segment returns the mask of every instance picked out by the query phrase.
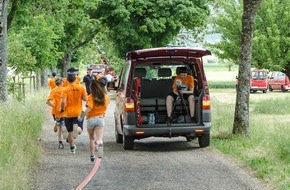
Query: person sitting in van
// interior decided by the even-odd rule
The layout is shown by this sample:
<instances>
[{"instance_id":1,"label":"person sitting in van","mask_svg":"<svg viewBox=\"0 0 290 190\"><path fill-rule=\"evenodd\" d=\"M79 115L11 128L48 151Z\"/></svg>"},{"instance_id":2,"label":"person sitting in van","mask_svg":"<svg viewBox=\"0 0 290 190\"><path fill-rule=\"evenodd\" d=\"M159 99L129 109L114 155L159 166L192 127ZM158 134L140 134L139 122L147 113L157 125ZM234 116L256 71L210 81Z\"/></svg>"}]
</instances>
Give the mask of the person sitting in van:
<instances>
[{"instance_id":1,"label":"person sitting in van","mask_svg":"<svg viewBox=\"0 0 290 190\"><path fill-rule=\"evenodd\" d=\"M183 68L180 68L178 76L175 77L172 87L173 91L167 96L166 100L167 118L168 116L167 123L172 123L173 121L172 115L173 103L177 98L179 96L183 96L184 99L188 100L189 104L189 109L190 113L191 121L195 123L197 122L195 116L194 118L195 112L195 107L193 91L194 87L194 80L193 76L187 74L187 68L185 67L181 67Z\"/></svg>"}]
</instances>

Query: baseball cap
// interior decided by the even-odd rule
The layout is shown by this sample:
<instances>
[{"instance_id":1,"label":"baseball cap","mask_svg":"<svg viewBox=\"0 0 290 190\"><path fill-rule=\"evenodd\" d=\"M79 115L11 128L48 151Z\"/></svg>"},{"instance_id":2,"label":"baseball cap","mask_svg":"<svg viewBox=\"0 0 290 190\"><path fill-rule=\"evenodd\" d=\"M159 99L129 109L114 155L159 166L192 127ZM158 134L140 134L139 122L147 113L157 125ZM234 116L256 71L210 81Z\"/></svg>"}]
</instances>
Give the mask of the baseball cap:
<instances>
[{"instance_id":1,"label":"baseball cap","mask_svg":"<svg viewBox=\"0 0 290 190\"><path fill-rule=\"evenodd\" d=\"M56 72L54 70L52 73L52 76L56 76Z\"/></svg>"},{"instance_id":2,"label":"baseball cap","mask_svg":"<svg viewBox=\"0 0 290 190\"><path fill-rule=\"evenodd\" d=\"M72 67L68 69L67 72L69 73L73 73L79 71L79 69Z\"/></svg>"},{"instance_id":3,"label":"baseball cap","mask_svg":"<svg viewBox=\"0 0 290 190\"><path fill-rule=\"evenodd\" d=\"M107 84L107 78L104 76L103 76L98 79L100 83L102 86L106 86Z\"/></svg>"}]
</instances>

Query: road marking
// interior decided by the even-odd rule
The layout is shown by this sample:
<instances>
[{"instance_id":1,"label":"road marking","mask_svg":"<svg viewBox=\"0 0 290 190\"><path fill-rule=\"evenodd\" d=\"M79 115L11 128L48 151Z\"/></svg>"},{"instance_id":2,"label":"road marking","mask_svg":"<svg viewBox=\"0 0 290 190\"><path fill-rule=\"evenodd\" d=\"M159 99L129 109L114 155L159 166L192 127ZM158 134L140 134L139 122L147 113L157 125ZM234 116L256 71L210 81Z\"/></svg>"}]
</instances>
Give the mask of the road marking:
<instances>
[{"instance_id":1,"label":"road marking","mask_svg":"<svg viewBox=\"0 0 290 190\"><path fill-rule=\"evenodd\" d=\"M89 183L91 179L95 174L97 171L99 167L101 162L101 158L97 158L95 162L94 166L90 172L83 181L76 189L77 190L81 190Z\"/></svg>"}]
</instances>

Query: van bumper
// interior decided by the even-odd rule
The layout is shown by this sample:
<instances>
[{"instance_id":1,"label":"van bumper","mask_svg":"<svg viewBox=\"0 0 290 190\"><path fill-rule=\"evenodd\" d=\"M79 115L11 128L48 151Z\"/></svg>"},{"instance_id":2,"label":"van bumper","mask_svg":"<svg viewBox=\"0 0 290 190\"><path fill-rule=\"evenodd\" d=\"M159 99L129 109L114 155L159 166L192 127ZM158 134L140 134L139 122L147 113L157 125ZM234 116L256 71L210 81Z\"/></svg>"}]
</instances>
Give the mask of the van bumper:
<instances>
[{"instance_id":1,"label":"van bumper","mask_svg":"<svg viewBox=\"0 0 290 190\"><path fill-rule=\"evenodd\" d=\"M169 137L188 136L192 136L190 137L198 136L204 134L210 134L211 122L207 122L202 125L189 123L172 123L171 125L163 124L144 125L137 127L139 126L133 125L124 125L123 128L124 126L123 132L124 132L126 136L134 137L136 139L141 138L152 137L150 136L159 137Z\"/></svg>"}]
</instances>

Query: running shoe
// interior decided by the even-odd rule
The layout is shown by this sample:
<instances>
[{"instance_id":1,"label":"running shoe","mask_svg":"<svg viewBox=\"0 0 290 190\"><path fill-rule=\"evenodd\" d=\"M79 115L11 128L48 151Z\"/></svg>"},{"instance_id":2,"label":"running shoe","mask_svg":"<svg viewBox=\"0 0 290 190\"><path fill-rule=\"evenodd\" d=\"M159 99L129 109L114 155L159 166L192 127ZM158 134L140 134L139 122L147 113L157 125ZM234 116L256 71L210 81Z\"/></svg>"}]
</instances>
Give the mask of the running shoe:
<instances>
[{"instance_id":1,"label":"running shoe","mask_svg":"<svg viewBox=\"0 0 290 190\"><path fill-rule=\"evenodd\" d=\"M72 154L75 154L76 149L76 145L73 145L73 147L72 145L70 149Z\"/></svg>"},{"instance_id":2,"label":"running shoe","mask_svg":"<svg viewBox=\"0 0 290 190\"><path fill-rule=\"evenodd\" d=\"M64 146L62 142L60 142L59 145L59 149L64 149Z\"/></svg>"},{"instance_id":3,"label":"running shoe","mask_svg":"<svg viewBox=\"0 0 290 190\"><path fill-rule=\"evenodd\" d=\"M98 144L98 148L97 152L98 150L97 154L98 158L102 158L103 156L103 144Z\"/></svg>"},{"instance_id":4,"label":"running shoe","mask_svg":"<svg viewBox=\"0 0 290 190\"><path fill-rule=\"evenodd\" d=\"M95 160L95 155L91 155L90 158L91 162L94 162Z\"/></svg>"},{"instance_id":5,"label":"running shoe","mask_svg":"<svg viewBox=\"0 0 290 190\"><path fill-rule=\"evenodd\" d=\"M63 140L64 138L64 140L68 138L68 132L65 126L62 126Z\"/></svg>"},{"instance_id":6,"label":"running shoe","mask_svg":"<svg viewBox=\"0 0 290 190\"><path fill-rule=\"evenodd\" d=\"M78 124L73 124L73 137L75 140L78 136Z\"/></svg>"}]
</instances>

